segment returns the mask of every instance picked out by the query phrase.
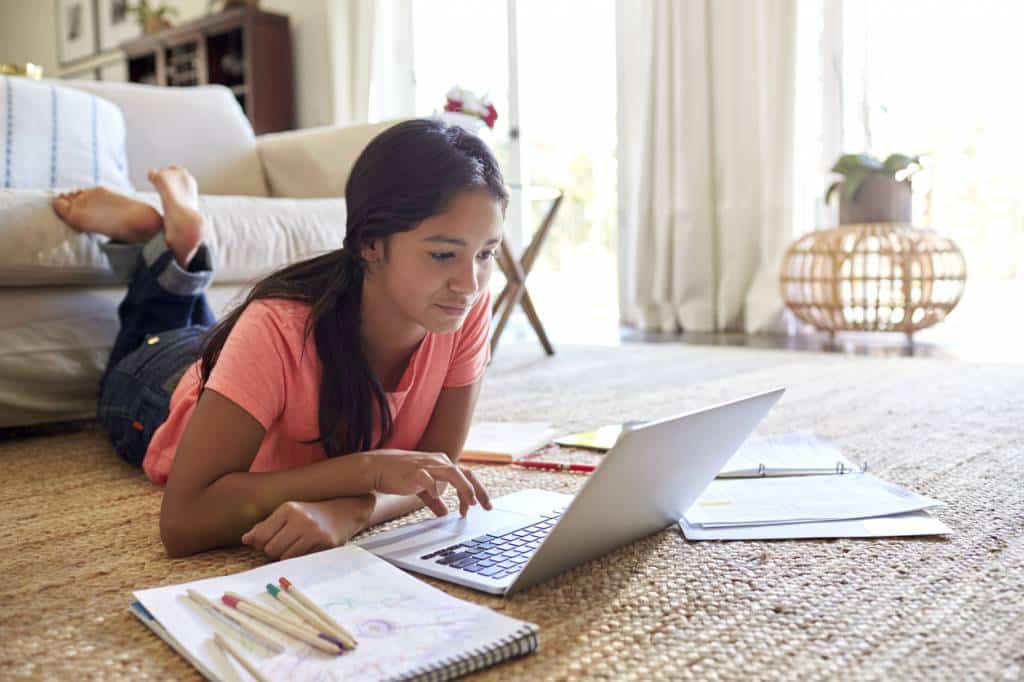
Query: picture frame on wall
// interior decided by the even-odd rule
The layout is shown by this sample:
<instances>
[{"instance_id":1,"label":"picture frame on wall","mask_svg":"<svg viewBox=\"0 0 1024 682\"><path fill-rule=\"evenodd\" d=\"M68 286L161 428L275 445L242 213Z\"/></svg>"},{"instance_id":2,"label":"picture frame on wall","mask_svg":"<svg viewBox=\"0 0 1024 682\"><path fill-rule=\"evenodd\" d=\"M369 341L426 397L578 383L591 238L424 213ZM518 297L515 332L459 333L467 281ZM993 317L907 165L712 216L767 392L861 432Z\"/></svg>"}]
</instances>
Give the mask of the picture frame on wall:
<instances>
[{"instance_id":1,"label":"picture frame on wall","mask_svg":"<svg viewBox=\"0 0 1024 682\"><path fill-rule=\"evenodd\" d=\"M94 55L97 50L96 19L94 0L56 0L56 19L58 58L61 65L71 64Z\"/></svg>"},{"instance_id":2,"label":"picture frame on wall","mask_svg":"<svg viewBox=\"0 0 1024 682\"><path fill-rule=\"evenodd\" d=\"M129 10L130 4L129 0L97 0L97 17L99 46L101 51L115 50L120 44L138 37L142 32L139 23Z\"/></svg>"}]
</instances>

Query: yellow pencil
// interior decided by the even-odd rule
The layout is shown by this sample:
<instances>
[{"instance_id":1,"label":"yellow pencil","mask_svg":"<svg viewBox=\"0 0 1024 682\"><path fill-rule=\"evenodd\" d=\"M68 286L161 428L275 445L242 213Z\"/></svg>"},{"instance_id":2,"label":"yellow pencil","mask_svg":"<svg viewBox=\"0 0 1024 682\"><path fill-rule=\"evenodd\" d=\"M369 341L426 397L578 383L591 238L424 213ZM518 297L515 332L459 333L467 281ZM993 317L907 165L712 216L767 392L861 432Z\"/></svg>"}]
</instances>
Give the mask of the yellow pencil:
<instances>
[{"instance_id":1,"label":"yellow pencil","mask_svg":"<svg viewBox=\"0 0 1024 682\"><path fill-rule=\"evenodd\" d=\"M359 644L355 637L333 619L322 609L303 593L292 583L282 576L279 580L281 587L303 605L314 613L327 625L331 628L329 631L349 648L354 648Z\"/></svg>"},{"instance_id":2,"label":"yellow pencil","mask_svg":"<svg viewBox=\"0 0 1024 682\"><path fill-rule=\"evenodd\" d=\"M259 682L269 682L268 678L265 677L235 646L225 639L218 633L214 633L214 642L226 653L233 657Z\"/></svg>"}]
</instances>

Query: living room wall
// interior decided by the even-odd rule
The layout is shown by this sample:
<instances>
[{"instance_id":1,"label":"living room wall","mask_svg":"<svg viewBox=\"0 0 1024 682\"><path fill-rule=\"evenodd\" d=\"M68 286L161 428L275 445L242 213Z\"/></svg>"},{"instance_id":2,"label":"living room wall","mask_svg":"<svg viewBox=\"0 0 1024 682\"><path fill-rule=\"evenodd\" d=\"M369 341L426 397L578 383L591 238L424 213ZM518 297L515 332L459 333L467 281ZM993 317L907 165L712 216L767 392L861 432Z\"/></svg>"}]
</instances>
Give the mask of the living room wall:
<instances>
[{"instance_id":1,"label":"living room wall","mask_svg":"<svg viewBox=\"0 0 1024 682\"><path fill-rule=\"evenodd\" d=\"M297 124L301 128L335 123L331 58L329 44L330 23L328 10L331 0L262 0L261 9L286 14L291 18L295 79ZM29 61L42 65L46 77L61 77L57 54L55 3L51 0L1 0L0 5L0 63L22 63ZM168 3L176 7L179 13L173 23L182 23L206 14L207 0L173 0ZM110 55L83 62L82 67L94 61L98 64L110 62Z\"/></svg>"}]
</instances>

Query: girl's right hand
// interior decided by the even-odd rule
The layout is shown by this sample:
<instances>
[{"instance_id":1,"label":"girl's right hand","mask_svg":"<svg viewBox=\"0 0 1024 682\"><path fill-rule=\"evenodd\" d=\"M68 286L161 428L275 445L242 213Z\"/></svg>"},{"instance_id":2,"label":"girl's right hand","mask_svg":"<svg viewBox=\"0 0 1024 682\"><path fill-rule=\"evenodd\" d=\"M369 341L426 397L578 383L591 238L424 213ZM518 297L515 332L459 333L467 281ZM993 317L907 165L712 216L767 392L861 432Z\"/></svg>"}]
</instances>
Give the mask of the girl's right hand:
<instances>
[{"instance_id":1,"label":"girl's right hand","mask_svg":"<svg viewBox=\"0 0 1024 682\"><path fill-rule=\"evenodd\" d=\"M479 503L487 510L492 509L489 495L470 469L459 466L451 461L446 454L386 449L366 452L373 488L377 492L399 495L418 495L429 509L439 516L445 516L449 511L441 499L438 489L438 483L443 482L451 483L458 493L460 515L465 516L470 506Z\"/></svg>"}]
</instances>

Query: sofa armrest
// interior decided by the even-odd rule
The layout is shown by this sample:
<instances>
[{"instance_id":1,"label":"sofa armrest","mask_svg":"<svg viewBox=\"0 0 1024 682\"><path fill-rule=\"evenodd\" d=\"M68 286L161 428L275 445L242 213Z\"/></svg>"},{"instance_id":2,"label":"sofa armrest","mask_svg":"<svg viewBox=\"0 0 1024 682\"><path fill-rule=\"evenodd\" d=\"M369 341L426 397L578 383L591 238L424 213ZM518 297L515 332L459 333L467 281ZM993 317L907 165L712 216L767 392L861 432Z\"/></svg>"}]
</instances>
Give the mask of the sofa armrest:
<instances>
[{"instance_id":1,"label":"sofa armrest","mask_svg":"<svg viewBox=\"0 0 1024 682\"><path fill-rule=\"evenodd\" d=\"M372 138L399 121L387 121L379 123L344 126L328 126L263 135L257 138L257 146L272 197L313 198L343 197L350 170L359 155Z\"/></svg>"}]
</instances>

